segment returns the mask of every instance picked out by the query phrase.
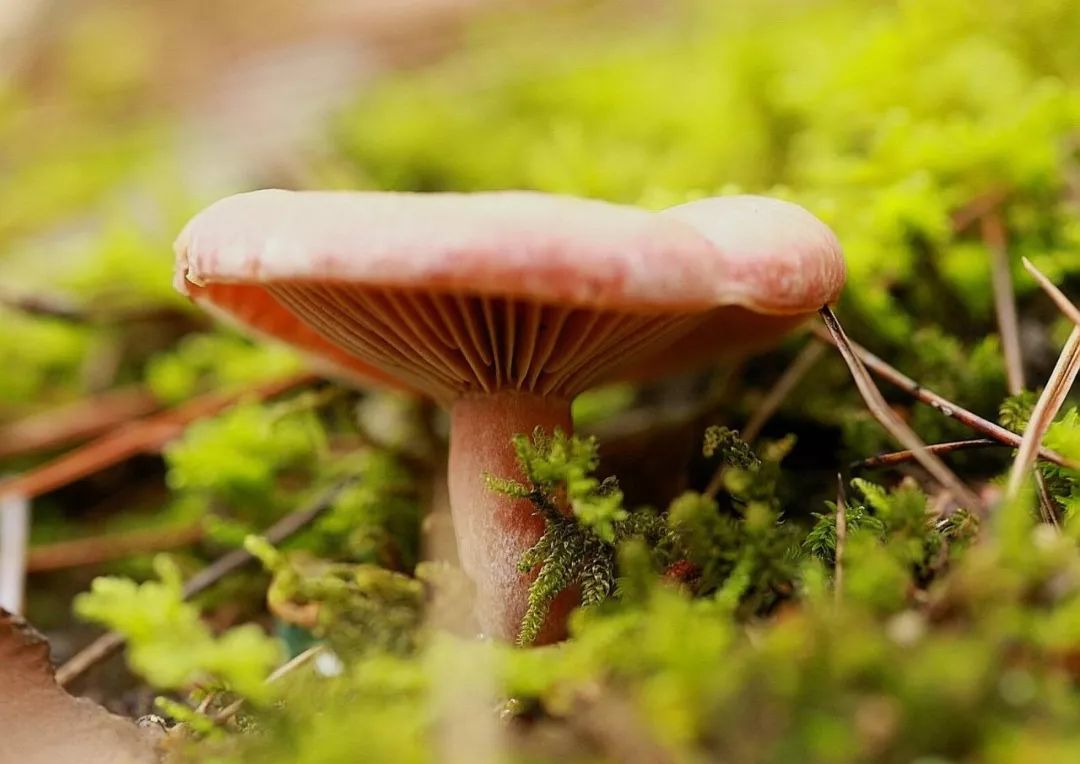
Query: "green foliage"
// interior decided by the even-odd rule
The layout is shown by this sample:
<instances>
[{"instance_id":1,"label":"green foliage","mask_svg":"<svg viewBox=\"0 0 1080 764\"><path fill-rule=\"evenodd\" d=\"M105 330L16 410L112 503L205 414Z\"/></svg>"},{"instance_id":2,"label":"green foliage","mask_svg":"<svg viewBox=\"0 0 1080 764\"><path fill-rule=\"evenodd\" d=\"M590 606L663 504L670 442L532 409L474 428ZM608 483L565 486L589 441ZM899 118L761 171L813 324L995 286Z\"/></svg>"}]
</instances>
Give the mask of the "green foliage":
<instances>
[{"instance_id":1,"label":"green foliage","mask_svg":"<svg viewBox=\"0 0 1080 764\"><path fill-rule=\"evenodd\" d=\"M592 474L599 464L598 448L595 438L570 437L560 429L549 435L537 428L531 439L521 434L514 438L513 446L527 483L523 485L491 480L492 488L511 496L536 498L538 506L557 510L567 506L582 524L593 531L600 539L611 543L615 538L615 524L628 518L622 506L622 494L613 480L601 481Z\"/></svg>"},{"instance_id":2,"label":"green foliage","mask_svg":"<svg viewBox=\"0 0 1080 764\"><path fill-rule=\"evenodd\" d=\"M75 608L78 615L106 626L122 634L128 642L127 656L132 669L156 687L167 689L189 687L196 683L219 685L254 701L264 701L270 698L264 681L268 673L281 659L280 646L253 623L237 626L215 636L200 616L198 608L183 601L183 584L179 570L169 558L160 555L154 562L160 580L137 584L127 578L103 577L95 580L90 591L76 597Z\"/></svg>"},{"instance_id":3,"label":"green foliage","mask_svg":"<svg viewBox=\"0 0 1080 764\"><path fill-rule=\"evenodd\" d=\"M710 457L716 456L724 463L730 466L742 469L749 469L759 465L760 461L747 444L739 438L738 432L725 427L711 426L705 431L703 452L705 456Z\"/></svg>"},{"instance_id":4,"label":"green foliage","mask_svg":"<svg viewBox=\"0 0 1080 764\"><path fill-rule=\"evenodd\" d=\"M1070 531L1074 531L1080 508L1080 475L1074 470L1060 468L1048 463L1041 463L1040 466L1049 492L1057 504L1061 506L1065 520L1069 525ZM1067 458L1080 462L1080 411L1075 407L1069 407L1064 413L1058 416L1048 429L1043 441L1046 446L1060 453Z\"/></svg>"},{"instance_id":5,"label":"green foliage","mask_svg":"<svg viewBox=\"0 0 1080 764\"><path fill-rule=\"evenodd\" d=\"M27 317L0 307L0 321L6 329L0 335L0 363L6 369L19 370L19 373L6 373L0 376L0 405L21 403L31 398L46 402L66 397L77 384L79 373L91 341L90 334L85 328L54 319L40 319Z\"/></svg>"},{"instance_id":6,"label":"green foliage","mask_svg":"<svg viewBox=\"0 0 1080 764\"><path fill-rule=\"evenodd\" d=\"M217 333L187 335L169 352L160 354L151 359L146 368L146 381L156 396L165 402L179 402L201 392L233 388L254 382L286 376L299 370L299 363L295 354L279 345L257 345L233 335Z\"/></svg>"},{"instance_id":7,"label":"green foliage","mask_svg":"<svg viewBox=\"0 0 1080 764\"><path fill-rule=\"evenodd\" d=\"M519 644L529 644L537 637L554 596L573 585L581 586L583 608L598 605L613 594L632 597L641 588L618 570L619 548L634 543L646 543L648 567L684 584L700 596L717 592L734 577L744 581L731 607L741 605L748 612L765 612L792 590L799 542L796 529L780 522L775 495L779 475L778 464L790 447L790 441L765 445L762 459L730 430L713 427L706 432L704 450L728 460L727 489L738 510L723 515L716 500L694 493L683 494L661 515L645 507L629 513L622 505L623 498L612 479L601 482L591 475L598 465L595 440L569 437L558 431L551 437L537 430L530 439L519 436L514 443L527 484L490 480L491 489L531 501L545 517L546 529L540 540L523 555L518 568L523 572L539 569L529 591L529 604L519 635ZM596 503L598 498L610 513L610 523L599 526L590 521L591 515L578 513L576 501ZM563 510L567 503L575 510L571 514Z\"/></svg>"},{"instance_id":8,"label":"green foliage","mask_svg":"<svg viewBox=\"0 0 1080 764\"><path fill-rule=\"evenodd\" d=\"M624 383L607 386L587 391L577 396L572 403L572 417L576 427L585 427L607 419L628 408L633 403L636 393L634 386Z\"/></svg>"},{"instance_id":9,"label":"green foliage","mask_svg":"<svg viewBox=\"0 0 1080 764\"><path fill-rule=\"evenodd\" d=\"M363 563L376 563L392 570L412 571L420 560L420 539L421 505L415 483L415 476L393 455L383 450L363 450L344 459L335 467L335 472L357 478L342 490L326 513L315 524L313 549L323 556Z\"/></svg>"},{"instance_id":10,"label":"green foliage","mask_svg":"<svg viewBox=\"0 0 1080 764\"><path fill-rule=\"evenodd\" d=\"M549 435L538 428L530 437L519 435L512 442L527 483L488 478L489 488L511 497L529 499L544 516L546 529L535 545L526 551L518 565L522 573L540 568L530 588L528 608L517 640L524 645L532 643L538 636L554 596L573 585L581 585L583 606L599 605L614 589L616 542L630 537L653 536L654 542L662 532L661 527L647 511L632 514L622 507L623 497L614 479L600 480L593 475L599 463L596 439L569 436L559 429Z\"/></svg>"},{"instance_id":11,"label":"green foliage","mask_svg":"<svg viewBox=\"0 0 1080 764\"><path fill-rule=\"evenodd\" d=\"M998 418L1001 425L1016 432L1023 432L1026 428L1038 396L1032 391L1024 391L1016 395L1007 397L999 406Z\"/></svg>"},{"instance_id":12,"label":"green foliage","mask_svg":"<svg viewBox=\"0 0 1080 764\"><path fill-rule=\"evenodd\" d=\"M217 501L232 507L248 508L265 519L278 506L276 480L290 470L310 467L323 445L324 434L309 410L291 411L286 404L269 405L250 403L236 406L215 419L197 422L187 430L182 438L169 445L165 453L168 469L167 478L171 488L186 495L198 497L208 502Z\"/></svg>"},{"instance_id":13,"label":"green foliage","mask_svg":"<svg viewBox=\"0 0 1080 764\"><path fill-rule=\"evenodd\" d=\"M870 608L893 612L905 605L907 587L928 581L975 538L979 525L975 517L961 508L946 518L934 516L927 505L927 498L915 482L907 479L891 492L862 479L853 479L852 485L861 500L844 504L845 539L844 564L858 568L859 575L850 577L844 590L846 595ZM836 566L837 544L837 505L829 503L830 513L815 514L817 521L804 540L803 546L817 558L830 565Z\"/></svg>"},{"instance_id":14,"label":"green foliage","mask_svg":"<svg viewBox=\"0 0 1080 764\"><path fill-rule=\"evenodd\" d=\"M412 654L422 613L423 587L416 579L374 565L335 563L300 554L285 556L261 537L248 536L244 547L260 560L273 577L267 596L271 609L282 615L289 614L311 629L314 636L327 641L337 655L348 657L374 652L386 652L402 655Z\"/></svg>"}]
</instances>

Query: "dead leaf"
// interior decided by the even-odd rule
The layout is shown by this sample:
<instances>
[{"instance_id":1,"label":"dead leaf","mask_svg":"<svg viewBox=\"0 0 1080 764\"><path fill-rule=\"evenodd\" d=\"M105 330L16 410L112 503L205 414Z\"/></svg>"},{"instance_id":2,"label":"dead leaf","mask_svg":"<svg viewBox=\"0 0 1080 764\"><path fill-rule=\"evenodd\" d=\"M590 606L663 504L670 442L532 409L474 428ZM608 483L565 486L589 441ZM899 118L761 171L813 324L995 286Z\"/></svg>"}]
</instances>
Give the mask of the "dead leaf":
<instances>
[{"instance_id":1,"label":"dead leaf","mask_svg":"<svg viewBox=\"0 0 1080 764\"><path fill-rule=\"evenodd\" d=\"M0 610L0 764L156 764L160 758L155 747L155 737L152 731L138 728L131 720L115 715L88 699L73 697L56 683L47 641L21 617Z\"/></svg>"}]
</instances>

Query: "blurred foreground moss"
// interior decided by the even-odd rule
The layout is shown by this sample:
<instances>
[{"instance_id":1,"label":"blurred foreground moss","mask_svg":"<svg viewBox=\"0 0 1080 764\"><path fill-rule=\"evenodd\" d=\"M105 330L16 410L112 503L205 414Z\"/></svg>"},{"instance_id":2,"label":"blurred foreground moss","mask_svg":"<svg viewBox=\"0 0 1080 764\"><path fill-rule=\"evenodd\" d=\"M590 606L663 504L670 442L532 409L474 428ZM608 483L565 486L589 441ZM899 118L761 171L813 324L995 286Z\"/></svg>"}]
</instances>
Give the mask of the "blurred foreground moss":
<instances>
[{"instance_id":1,"label":"blurred foreground moss","mask_svg":"<svg viewBox=\"0 0 1080 764\"><path fill-rule=\"evenodd\" d=\"M543 648L516 649L421 627L422 589L438 597L439 578L416 579L368 565L349 566L284 555L262 542L248 542L276 577L269 595L273 611L308 625L334 649L331 662L307 664L273 685L252 684L253 649L274 650L275 640L253 634L243 661L212 661L240 638L228 636L202 651L163 651L161 639L191 633L191 606L151 607L150 600L178 590L173 569L163 567L164 585L103 581L79 601L79 612L120 629L132 642L131 666L160 687L170 687L197 665L204 673L201 685L255 700L238 731L188 739L192 761L435 761L449 739L507 761L623 761L630 751L651 752L649 761L1065 761L1077 752L1080 717L1080 554L1075 518L1067 518L1063 533L1038 522L1025 501L999 506L994 517L982 524L962 510L942 517L910 480L892 490L855 480L848 501L821 514L812 528L771 513L763 496L747 502L745 492L763 467L732 464L728 491L716 501L685 494L660 516L678 540L636 537L618 543L615 596L577 611L568 643ZM578 441L566 457L589 471L587 445ZM556 466L563 458L531 452L524 457ZM456 738L445 733L447 724L465 725ZM842 542L838 533L837 512L846 513Z\"/></svg>"}]
</instances>

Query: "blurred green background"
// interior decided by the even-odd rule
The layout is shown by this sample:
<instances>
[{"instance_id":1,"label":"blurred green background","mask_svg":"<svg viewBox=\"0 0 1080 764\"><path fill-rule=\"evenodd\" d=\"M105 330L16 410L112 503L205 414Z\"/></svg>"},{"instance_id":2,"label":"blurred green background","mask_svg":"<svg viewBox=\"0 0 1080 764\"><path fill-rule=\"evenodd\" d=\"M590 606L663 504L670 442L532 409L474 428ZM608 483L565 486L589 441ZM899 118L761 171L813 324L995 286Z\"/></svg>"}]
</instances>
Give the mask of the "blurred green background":
<instances>
[{"instance_id":1,"label":"blurred green background","mask_svg":"<svg viewBox=\"0 0 1080 764\"><path fill-rule=\"evenodd\" d=\"M1067 33L1080 25L1080 9L1068 0L1025 2L643 2L542 3L414 2L393 11L376 2L290 4L262 3L27 2L9 15L0 93L0 262L4 300L53 298L79 308L119 312L150 306L181 309L169 282L169 243L187 215L221 194L262 186L459 190L522 187L662 206L691 197L738 189L793 197L833 224L845 246L852 276L843 308L861 339L903 345L913 331L936 325L969 342L992 329L992 300L978 213L989 208L1004 222L1021 295L1033 288L1017 265L1024 254L1055 280L1071 278L1079 268L1077 206L1078 50ZM4 311L0 412L59 399L139 373L156 337L135 348L125 328L101 332Z\"/></svg>"}]
</instances>

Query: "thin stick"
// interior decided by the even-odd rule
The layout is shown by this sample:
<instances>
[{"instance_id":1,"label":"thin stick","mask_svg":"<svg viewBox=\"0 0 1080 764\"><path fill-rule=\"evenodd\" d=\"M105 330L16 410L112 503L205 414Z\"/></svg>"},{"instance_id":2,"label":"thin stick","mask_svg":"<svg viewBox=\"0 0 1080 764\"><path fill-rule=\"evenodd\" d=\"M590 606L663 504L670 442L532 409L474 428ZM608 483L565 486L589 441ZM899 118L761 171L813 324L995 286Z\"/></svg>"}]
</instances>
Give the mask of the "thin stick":
<instances>
[{"instance_id":1,"label":"thin stick","mask_svg":"<svg viewBox=\"0 0 1080 764\"><path fill-rule=\"evenodd\" d=\"M343 490L355 482L355 478L349 478L337 482L314 499L309 505L278 520L263 535L272 544L278 544L297 533L324 513ZM61 686L65 686L94 666L117 652L125 643L125 638L117 632L107 632L71 658L57 669L56 680ZM254 560L253 556L244 549L234 549L207 566L186 582L183 591L183 600L189 600L206 590L226 576L240 569Z\"/></svg>"},{"instance_id":2,"label":"thin stick","mask_svg":"<svg viewBox=\"0 0 1080 764\"><path fill-rule=\"evenodd\" d=\"M23 613L26 570L26 550L28 542L30 519L30 504L26 497L10 494L0 496L0 606L12 613Z\"/></svg>"},{"instance_id":3,"label":"thin stick","mask_svg":"<svg viewBox=\"0 0 1080 764\"><path fill-rule=\"evenodd\" d=\"M992 283L997 321L1002 344L1009 395L1018 395L1025 387L1020 338L1013 283L1008 253L1006 232L999 213L993 209L980 218L981 236L990 253Z\"/></svg>"},{"instance_id":4,"label":"thin stick","mask_svg":"<svg viewBox=\"0 0 1080 764\"><path fill-rule=\"evenodd\" d=\"M804 346L778 379L744 427L741 434L745 442L752 443L760 433L763 427L805 376L825 352L825 345L813 338L804 345Z\"/></svg>"},{"instance_id":5,"label":"thin stick","mask_svg":"<svg viewBox=\"0 0 1080 764\"><path fill-rule=\"evenodd\" d=\"M1059 309L1075 324L1080 325L1080 310L1063 294L1059 288L1055 285L1040 271L1034 265L1026 256L1022 261L1025 268L1038 284L1051 298Z\"/></svg>"},{"instance_id":6,"label":"thin stick","mask_svg":"<svg viewBox=\"0 0 1080 764\"><path fill-rule=\"evenodd\" d=\"M980 498L973 492L933 453L929 452L919 436L888 406L859 357L853 349L842 327L830 308L826 304L819 312L850 370L857 387L871 413L890 434L905 447L913 452L915 458L941 485L949 490L965 506L975 511L983 511L983 504Z\"/></svg>"},{"instance_id":7,"label":"thin stick","mask_svg":"<svg viewBox=\"0 0 1080 764\"><path fill-rule=\"evenodd\" d=\"M1032 453L1041 442L1071 388L1080 369L1080 311L1028 258L1023 258L1023 266L1061 310L1075 325L1057 362L1049 380L1033 411L1024 434L1024 438L1010 473L1006 494L1010 498L1015 497L1023 483L1024 477L1034 466L1035 460ZM1041 475L1037 475L1040 500L1045 513L1049 514L1056 522L1056 514L1053 510L1053 504Z\"/></svg>"},{"instance_id":8,"label":"thin stick","mask_svg":"<svg viewBox=\"0 0 1080 764\"><path fill-rule=\"evenodd\" d=\"M0 493L15 493L33 499L126 460L140 453L155 452L182 432L190 422L216 413L248 396L261 400L271 398L317 379L308 372L262 384L254 389L228 393L214 392L193 399L178 407L138 421L114 433L107 434L75 450L48 462L20 476L0 482Z\"/></svg>"},{"instance_id":9,"label":"thin stick","mask_svg":"<svg viewBox=\"0 0 1080 764\"><path fill-rule=\"evenodd\" d=\"M154 412L160 405L150 392L138 385L115 389L27 417L0 429L0 459L56 448L95 436L109 429Z\"/></svg>"},{"instance_id":10,"label":"thin stick","mask_svg":"<svg viewBox=\"0 0 1080 764\"><path fill-rule=\"evenodd\" d=\"M824 353L825 345L812 338L801 350L784 371L753 415L742 432L738 433L743 440L749 444L755 440L763 427L804 376ZM710 498L715 498L723 486L724 476L728 468L726 464L721 463L715 469L703 493Z\"/></svg>"},{"instance_id":11,"label":"thin stick","mask_svg":"<svg viewBox=\"0 0 1080 764\"><path fill-rule=\"evenodd\" d=\"M132 307L119 309L82 306L56 295L18 295L0 291L0 307L20 312L29 316L55 319L71 323L86 324L113 324L173 320L181 318L197 325L205 324L205 320L197 314L177 307L163 306Z\"/></svg>"},{"instance_id":12,"label":"thin stick","mask_svg":"<svg viewBox=\"0 0 1080 764\"><path fill-rule=\"evenodd\" d=\"M1041 472L1037 470L1034 473L1042 518L1047 523L1060 530L1060 524L1058 518L1058 504L1051 495L1048 489L1045 478Z\"/></svg>"},{"instance_id":13,"label":"thin stick","mask_svg":"<svg viewBox=\"0 0 1080 764\"><path fill-rule=\"evenodd\" d=\"M836 505L836 541L834 558L835 562L834 571L834 597L838 604L842 601L843 595L844 565L844 557L847 529L845 492L842 475L838 474L838 487Z\"/></svg>"},{"instance_id":14,"label":"thin stick","mask_svg":"<svg viewBox=\"0 0 1080 764\"><path fill-rule=\"evenodd\" d=\"M32 547L27 557L27 572L42 572L98 564L145 553L163 551L193 544L201 539L204 534L201 524L186 527L158 528L139 530L70 540Z\"/></svg>"},{"instance_id":15,"label":"thin stick","mask_svg":"<svg viewBox=\"0 0 1080 764\"><path fill-rule=\"evenodd\" d=\"M1034 467L1038 447L1065 400L1080 370L1080 323L1071 332L1048 381L1033 410L1009 475L1005 496L1011 500L1017 496L1027 476Z\"/></svg>"},{"instance_id":16,"label":"thin stick","mask_svg":"<svg viewBox=\"0 0 1080 764\"><path fill-rule=\"evenodd\" d=\"M850 469L866 469L893 466L912 461L916 458L911 450L904 450L880 454L851 464ZM939 456L949 454L957 451L989 447L999 447L1004 445L997 441L985 438L973 439L932 444L926 445L926 450Z\"/></svg>"},{"instance_id":17,"label":"thin stick","mask_svg":"<svg viewBox=\"0 0 1080 764\"><path fill-rule=\"evenodd\" d=\"M1019 447L1022 436L965 409L913 380L858 344L849 340L850 347L868 369L879 377L898 387L921 402L933 408L943 415L954 419L980 434L1012 447ZM1040 447L1039 454L1042 459L1069 469L1080 470L1080 464L1044 447ZM812 330L817 337L836 344L828 332L823 327L815 326Z\"/></svg>"},{"instance_id":18,"label":"thin stick","mask_svg":"<svg viewBox=\"0 0 1080 764\"><path fill-rule=\"evenodd\" d=\"M320 644L307 649L275 669L265 680L265 684L272 684L284 676L309 662L326 649L325 645ZM232 718L244 704L244 698L239 698L215 715L213 721L220 726Z\"/></svg>"}]
</instances>

